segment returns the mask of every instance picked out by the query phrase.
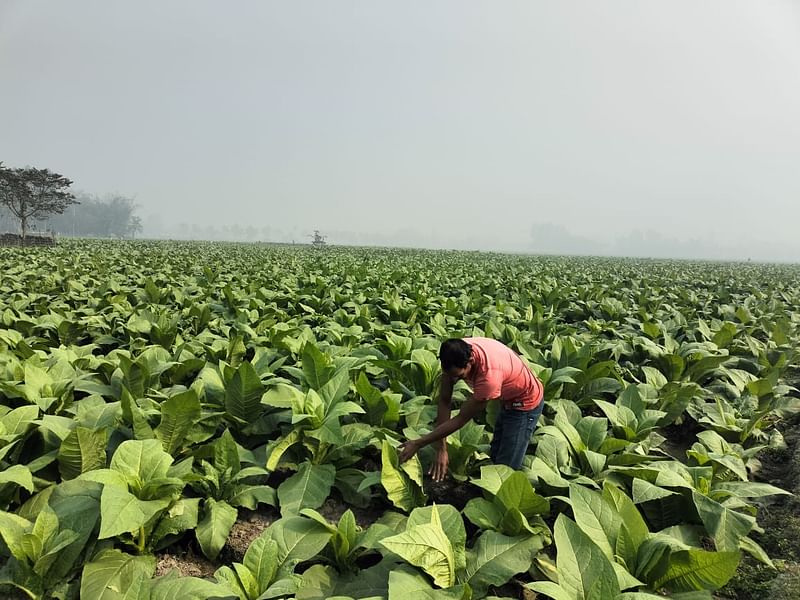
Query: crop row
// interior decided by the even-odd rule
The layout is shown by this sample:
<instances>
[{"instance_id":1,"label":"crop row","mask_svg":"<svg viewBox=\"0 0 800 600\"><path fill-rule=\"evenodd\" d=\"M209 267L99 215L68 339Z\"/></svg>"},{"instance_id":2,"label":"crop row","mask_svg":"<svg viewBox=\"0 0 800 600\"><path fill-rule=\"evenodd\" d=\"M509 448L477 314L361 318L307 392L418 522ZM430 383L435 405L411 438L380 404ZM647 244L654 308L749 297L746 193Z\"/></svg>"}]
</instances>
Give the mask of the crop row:
<instances>
[{"instance_id":1,"label":"crop row","mask_svg":"<svg viewBox=\"0 0 800 600\"><path fill-rule=\"evenodd\" d=\"M118 244L84 241L47 249L6 250L0 257L0 554L0 582L34 598L257 598L487 597L512 580L553 598L645 598L658 593L707 598L733 575L744 552L769 565L771 560L756 542L758 505L767 497L786 492L756 480L759 450L783 444L778 421L800 408L796 390L787 380L797 365L800 271L791 266L526 257L470 253L139 242ZM399 465L395 447L432 429L439 374L436 352L442 338L478 334L502 340L523 356L545 385L546 408L521 471L489 464L487 453L493 429L494 409L448 438L452 487L470 491L463 506L430 502L431 485L425 478L431 452ZM217 562L242 508L280 514L238 561L220 565L212 581L168 575L154 579L155 553L189 544ZM350 507L337 522L328 522L318 510L330 497ZM358 524L360 511L377 509L380 518ZM462 382L453 397L462 399L470 392Z\"/></svg>"}]
</instances>

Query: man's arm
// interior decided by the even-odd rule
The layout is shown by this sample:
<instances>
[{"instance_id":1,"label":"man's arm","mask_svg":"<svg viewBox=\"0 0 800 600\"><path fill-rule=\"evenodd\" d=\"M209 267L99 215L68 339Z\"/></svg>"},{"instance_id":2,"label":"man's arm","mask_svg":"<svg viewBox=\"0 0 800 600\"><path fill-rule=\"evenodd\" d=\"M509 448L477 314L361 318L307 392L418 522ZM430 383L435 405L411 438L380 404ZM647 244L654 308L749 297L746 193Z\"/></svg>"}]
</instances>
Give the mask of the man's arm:
<instances>
[{"instance_id":1,"label":"man's arm","mask_svg":"<svg viewBox=\"0 0 800 600\"><path fill-rule=\"evenodd\" d=\"M438 409L436 423L437 427L443 424L451 418L451 412L452 394L454 385L452 379L446 372L442 372L440 380L440 391L438 403ZM446 446L443 440L437 442L438 450L446 450Z\"/></svg>"},{"instance_id":2,"label":"man's arm","mask_svg":"<svg viewBox=\"0 0 800 600\"><path fill-rule=\"evenodd\" d=\"M436 426L434 430L427 434L415 440L410 440L401 446L401 452L399 457L401 462L409 459L420 449L425 446L434 442L441 440L463 426L465 424L484 409L485 405L485 401L479 401L474 398L471 398L464 402L461 409L457 415Z\"/></svg>"}]
</instances>

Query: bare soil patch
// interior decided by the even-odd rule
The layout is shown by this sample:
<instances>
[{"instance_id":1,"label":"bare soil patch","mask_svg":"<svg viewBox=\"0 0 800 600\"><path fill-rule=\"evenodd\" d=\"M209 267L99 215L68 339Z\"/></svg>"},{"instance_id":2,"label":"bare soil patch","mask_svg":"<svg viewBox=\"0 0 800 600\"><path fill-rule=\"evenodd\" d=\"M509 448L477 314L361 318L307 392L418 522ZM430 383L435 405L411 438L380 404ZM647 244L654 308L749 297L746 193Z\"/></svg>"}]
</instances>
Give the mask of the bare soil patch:
<instances>
[{"instance_id":1,"label":"bare soil patch","mask_svg":"<svg viewBox=\"0 0 800 600\"><path fill-rule=\"evenodd\" d=\"M349 505L335 495L332 495L316 510L329 521L333 523L337 523L341 517L348 509L352 511L358 526L365 529L380 518L388 509L384 503L380 502L376 502L366 507L360 507Z\"/></svg>"},{"instance_id":2,"label":"bare soil patch","mask_svg":"<svg viewBox=\"0 0 800 600\"><path fill-rule=\"evenodd\" d=\"M432 480L426 480L425 485L425 490L429 497L429 502L440 504L450 504L459 510L463 510L468 501L473 498L481 495L479 489L468 482L461 482L448 477L448 478L440 482L436 482Z\"/></svg>"},{"instance_id":3,"label":"bare soil patch","mask_svg":"<svg viewBox=\"0 0 800 600\"><path fill-rule=\"evenodd\" d=\"M221 564L229 564L233 562L242 562L245 553L250 545L268 527L281 517L276 509L265 511L253 511L245 509L239 509L239 517L234 525L222 550L219 559Z\"/></svg>"},{"instance_id":4,"label":"bare soil patch","mask_svg":"<svg viewBox=\"0 0 800 600\"><path fill-rule=\"evenodd\" d=\"M171 548L172 552L168 552L161 554L157 554L156 570L155 575L158 576L164 575L173 570L177 570L181 576L192 576L202 578L210 578L218 567L201 555L196 555L190 545L187 550L183 552L176 548Z\"/></svg>"},{"instance_id":5,"label":"bare soil patch","mask_svg":"<svg viewBox=\"0 0 800 600\"><path fill-rule=\"evenodd\" d=\"M742 600L759 600L766 598L773 600L797 600L800 596L800 494L800 414L778 424L778 428L783 434L787 447L782 449L767 449L759 456L762 466L755 475L757 480L773 484L795 494L791 496L784 495L771 497L759 508L758 523L764 529L764 533L752 533L753 539L761 545L774 562L776 568L772 569L756 561L747 555L743 558L737 573L727 586L720 591L718 598Z\"/></svg>"}]
</instances>

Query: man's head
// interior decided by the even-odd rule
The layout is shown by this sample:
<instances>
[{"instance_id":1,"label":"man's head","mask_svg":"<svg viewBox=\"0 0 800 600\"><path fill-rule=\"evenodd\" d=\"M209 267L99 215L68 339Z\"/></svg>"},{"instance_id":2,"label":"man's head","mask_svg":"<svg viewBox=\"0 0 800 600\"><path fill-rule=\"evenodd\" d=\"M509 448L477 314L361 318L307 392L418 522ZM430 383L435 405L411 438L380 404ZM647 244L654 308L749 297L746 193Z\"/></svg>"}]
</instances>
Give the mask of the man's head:
<instances>
[{"instance_id":1,"label":"man's head","mask_svg":"<svg viewBox=\"0 0 800 600\"><path fill-rule=\"evenodd\" d=\"M461 339L455 338L451 338L442 343L439 352L439 357L443 371L451 377L455 379L460 379L466 376L472 363L472 347L468 343Z\"/></svg>"}]
</instances>

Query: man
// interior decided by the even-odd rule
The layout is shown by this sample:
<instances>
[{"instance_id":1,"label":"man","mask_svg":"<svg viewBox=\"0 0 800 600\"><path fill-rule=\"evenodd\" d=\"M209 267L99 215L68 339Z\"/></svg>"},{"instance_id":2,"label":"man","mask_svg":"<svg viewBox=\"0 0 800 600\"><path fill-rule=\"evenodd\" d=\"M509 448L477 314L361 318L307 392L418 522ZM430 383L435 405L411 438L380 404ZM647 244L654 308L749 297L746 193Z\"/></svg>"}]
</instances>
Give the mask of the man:
<instances>
[{"instance_id":1,"label":"man","mask_svg":"<svg viewBox=\"0 0 800 600\"><path fill-rule=\"evenodd\" d=\"M489 401L501 401L501 408L496 420L490 453L493 462L519 469L543 407L543 386L517 354L498 340L481 337L449 339L442 344L439 354L442 370L436 427L432 432L417 439L407 441L401 445L399 457L402 462L414 456L423 447L434 442L438 444L434 462L429 472L435 481L442 481L446 475L449 461L446 443L446 437L463 426L483 409ZM459 413L451 418L452 389L459 379L464 379L473 389L473 396L464 402Z\"/></svg>"}]
</instances>

